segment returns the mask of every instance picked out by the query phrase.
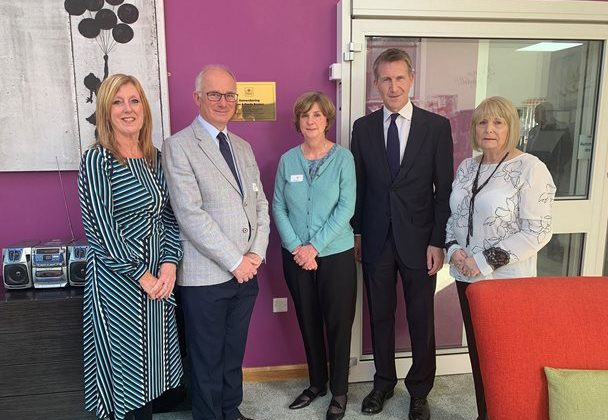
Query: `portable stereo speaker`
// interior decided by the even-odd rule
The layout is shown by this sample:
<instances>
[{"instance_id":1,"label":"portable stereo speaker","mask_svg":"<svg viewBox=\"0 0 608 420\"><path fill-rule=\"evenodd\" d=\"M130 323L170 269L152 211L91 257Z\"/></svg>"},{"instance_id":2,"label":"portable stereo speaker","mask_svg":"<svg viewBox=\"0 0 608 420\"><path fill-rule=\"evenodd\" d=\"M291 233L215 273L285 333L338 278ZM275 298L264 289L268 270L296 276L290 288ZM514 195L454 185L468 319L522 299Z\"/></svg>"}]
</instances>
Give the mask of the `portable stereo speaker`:
<instances>
[{"instance_id":1,"label":"portable stereo speaker","mask_svg":"<svg viewBox=\"0 0 608 420\"><path fill-rule=\"evenodd\" d=\"M68 245L68 278L70 286L84 286L85 281L86 263L86 255L88 248L87 240L82 239L78 239Z\"/></svg>"},{"instance_id":2,"label":"portable stereo speaker","mask_svg":"<svg viewBox=\"0 0 608 420\"><path fill-rule=\"evenodd\" d=\"M33 284L31 263L32 247L39 243L36 241L25 241L9 246L3 249L3 284L6 289L20 289L31 288Z\"/></svg>"}]
</instances>

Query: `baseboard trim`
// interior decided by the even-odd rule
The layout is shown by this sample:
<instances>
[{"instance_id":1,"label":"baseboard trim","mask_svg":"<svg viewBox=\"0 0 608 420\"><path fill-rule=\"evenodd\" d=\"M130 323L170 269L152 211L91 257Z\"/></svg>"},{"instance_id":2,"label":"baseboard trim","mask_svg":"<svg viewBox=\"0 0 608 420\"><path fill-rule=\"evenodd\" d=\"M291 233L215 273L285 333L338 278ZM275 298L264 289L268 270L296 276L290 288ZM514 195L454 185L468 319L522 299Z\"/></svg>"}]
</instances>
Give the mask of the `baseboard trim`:
<instances>
[{"instance_id":1,"label":"baseboard trim","mask_svg":"<svg viewBox=\"0 0 608 420\"><path fill-rule=\"evenodd\" d=\"M303 364L298 365L289 365L275 366L261 367L243 368L243 381L257 382L278 381L295 379L308 378L308 372L307 365Z\"/></svg>"}]
</instances>

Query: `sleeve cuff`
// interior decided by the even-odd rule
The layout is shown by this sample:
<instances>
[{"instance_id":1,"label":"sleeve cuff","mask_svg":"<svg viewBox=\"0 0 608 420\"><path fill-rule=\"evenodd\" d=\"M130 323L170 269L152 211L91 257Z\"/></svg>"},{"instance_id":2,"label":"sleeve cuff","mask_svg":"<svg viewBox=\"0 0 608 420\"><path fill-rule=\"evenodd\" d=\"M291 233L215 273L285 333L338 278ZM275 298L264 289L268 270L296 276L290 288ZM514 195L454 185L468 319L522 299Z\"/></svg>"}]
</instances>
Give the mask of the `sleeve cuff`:
<instances>
[{"instance_id":1,"label":"sleeve cuff","mask_svg":"<svg viewBox=\"0 0 608 420\"><path fill-rule=\"evenodd\" d=\"M309 244L313 246L317 252L319 254L322 247L315 241L311 240L310 242L309 240Z\"/></svg>"},{"instance_id":2,"label":"sleeve cuff","mask_svg":"<svg viewBox=\"0 0 608 420\"><path fill-rule=\"evenodd\" d=\"M173 263L176 265L178 265L182 258L180 257L182 256L174 255L164 255L160 260L160 264L165 263Z\"/></svg>"},{"instance_id":3,"label":"sleeve cuff","mask_svg":"<svg viewBox=\"0 0 608 420\"><path fill-rule=\"evenodd\" d=\"M486 260L485 256L481 252L473 255L473 257L482 275L486 276L490 274L493 270Z\"/></svg>"},{"instance_id":4,"label":"sleeve cuff","mask_svg":"<svg viewBox=\"0 0 608 420\"><path fill-rule=\"evenodd\" d=\"M447 262L450 263L452 255L458 250L463 248L461 248L456 242L456 244L452 244L446 251L446 254Z\"/></svg>"},{"instance_id":5,"label":"sleeve cuff","mask_svg":"<svg viewBox=\"0 0 608 420\"><path fill-rule=\"evenodd\" d=\"M288 244L285 244L285 248L290 252L293 252L298 246L302 245L302 242L298 241L293 241Z\"/></svg>"},{"instance_id":6,"label":"sleeve cuff","mask_svg":"<svg viewBox=\"0 0 608 420\"><path fill-rule=\"evenodd\" d=\"M147 269L147 267L143 264L139 264L132 273L132 276L135 281L139 281L140 278L146 273Z\"/></svg>"},{"instance_id":7,"label":"sleeve cuff","mask_svg":"<svg viewBox=\"0 0 608 420\"><path fill-rule=\"evenodd\" d=\"M231 273L235 271L238 266L240 265L243 260L243 257L241 256L236 264L232 266L229 270Z\"/></svg>"}]
</instances>

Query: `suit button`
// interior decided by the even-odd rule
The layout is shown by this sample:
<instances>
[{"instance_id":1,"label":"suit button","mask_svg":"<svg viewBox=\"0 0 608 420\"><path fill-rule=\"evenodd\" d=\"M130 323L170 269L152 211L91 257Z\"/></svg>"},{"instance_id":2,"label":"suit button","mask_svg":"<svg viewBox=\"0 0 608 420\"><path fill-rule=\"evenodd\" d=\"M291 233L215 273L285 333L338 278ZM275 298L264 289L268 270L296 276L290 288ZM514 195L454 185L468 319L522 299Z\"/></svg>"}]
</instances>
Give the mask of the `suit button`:
<instances>
[{"instance_id":1,"label":"suit button","mask_svg":"<svg viewBox=\"0 0 608 420\"><path fill-rule=\"evenodd\" d=\"M247 233L248 231L248 229L247 228L243 228L242 231L243 233Z\"/></svg>"},{"instance_id":2,"label":"suit button","mask_svg":"<svg viewBox=\"0 0 608 420\"><path fill-rule=\"evenodd\" d=\"M245 208L247 206L247 202L244 202L243 206L244 205Z\"/></svg>"}]
</instances>

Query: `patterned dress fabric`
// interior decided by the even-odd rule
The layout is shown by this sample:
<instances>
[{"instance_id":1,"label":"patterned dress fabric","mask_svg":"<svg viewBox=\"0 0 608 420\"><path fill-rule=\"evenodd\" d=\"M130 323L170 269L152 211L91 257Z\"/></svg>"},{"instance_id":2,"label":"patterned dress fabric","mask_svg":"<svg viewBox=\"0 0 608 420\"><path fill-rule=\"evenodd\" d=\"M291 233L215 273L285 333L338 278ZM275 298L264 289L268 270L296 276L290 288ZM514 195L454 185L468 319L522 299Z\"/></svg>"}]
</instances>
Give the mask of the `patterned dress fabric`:
<instances>
[{"instance_id":1,"label":"patterned dress fabric","mask_svg":"<svg viewBox=\"0 0 608 420\"><path fill-rule=\"evenodd\" d=\"M554 199L556 188L547 167L535 156L525 153L501 164L488 183L479 193L475 199L473 222L473 235L467 248L465 244L469 225L469 208L472 192L472 185L480 164L479 159L467 158L460 165L454 178L450 202L451 214L446 227L446 243L458 242L448 249L448 262L456 249L464 249L467 255L474 257L481 272L480 276L472 277L463 276L455 267L450 266L450 275L459 281L472 282L483 279L529 277L536 276L537 252L548 243L552 235L552 224L551 207ZM496 248L506 251L509 255L509 263L493 271L482 252L491 248ZM479 185L483 184L498 165L483 163L479 173Z\"/></svg>"},{"instance_id":2,"label":"patterned dress fabric","mask_svg":"<svg viewBox=\"0 0 608 420\"><path fill-rule=\"evenodd\" d=\"M147 270L157 276L160 264L165 262L178 263L182 257L178 227L170 206L165 180L160 164L159 151L154 170L150 169L143 159L128 159L125 165L121 164L105 149L99 146L87 151L82 158L78 182L83 223L90 248L87 254L87 260L83 315L84 349L85 409L95 412L98 418L108 417L112 411L116 420L123 419L127 413L146 404L167 390L178 385L183 373L175 317L175 300L173 294L168 300L150 300L137 281Z\"/></svg>"}]
</instances>

